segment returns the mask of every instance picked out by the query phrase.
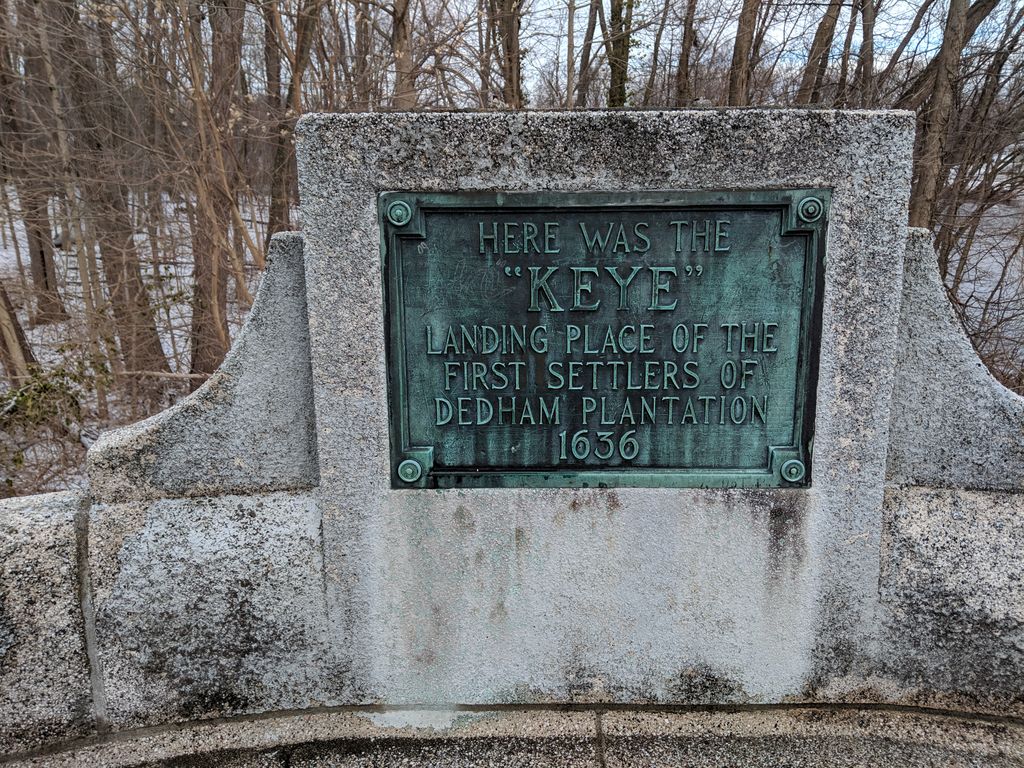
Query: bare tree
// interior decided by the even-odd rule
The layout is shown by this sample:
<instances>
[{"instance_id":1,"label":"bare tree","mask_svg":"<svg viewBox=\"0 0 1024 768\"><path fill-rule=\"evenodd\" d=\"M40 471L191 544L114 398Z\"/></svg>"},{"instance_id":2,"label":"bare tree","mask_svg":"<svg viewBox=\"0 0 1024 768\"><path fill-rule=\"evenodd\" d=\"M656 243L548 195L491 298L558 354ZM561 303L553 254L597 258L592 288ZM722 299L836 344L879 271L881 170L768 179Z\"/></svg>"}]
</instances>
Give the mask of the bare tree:
<instances>
[{"instance_id":1,"label":"bare tree","mask_svg":"<svg viewBox=\"0 0 1024 768\"><path fill-rule=\"evenodd\" d=\"M603 0L591 0L588 9L588 19L581 50L581 60L575 102L576 106L584 109L589 106L590 86L593 78L594 58L594 44L598 18Z\"/></svg>"},{"instance_id":2,"label":"bare tree","mask_svg":"<svg viewBox=\"0 0 1024 768\"><path fill-rule=\"evenodd\" d=\"M60 33L61 63L69 82L67 95L71 102L79 141L75 153L79 178L102 256L102 263L123 358L128 371L169 371L155 324L149 298L142 278L125 185L117 173L112 173L107 161L111 157L117 157L123 148L119 139L119 128L123 118L116 106L117 101L107 89L117 87L117 83L107 82L96 68L94 59L85 45L86 36L74 0L56 0L50 10L62 23L54 28ZM52 61L52 50L45 36L42 41L44 59ZM38 12L42 0L34 0Z\"/></svg>"},{"instance_id":3,"label":"bare tree","mask_svg":"<svg viewBox=\"0 0 1024 768\"><path fill-rule=\"evenodd\" d=\"M395 80L391 105L398 109L405 110L414 109L416 102L415 75L411 45L411 21L409 17L409 0L394 0L392 14L393 18L392 33L392 51L395 61Z\"/></svg>"},{"instance_id":4,"label":"bare tree","mask_svg":"<svg viewBox=\"0 0 1024 768\"><path fill-rule=\"evenodd\" d=\"M693 90L691 74L691 56L696 45L695 19L697 0L686 0L686 9L684 14L682 35L676 73L674 106L687 106L693 100Z\"/></svg>"},{"instance_id":5,"label":"bare tree","mask_svg":"<svg viewBox=\"0 0 1024 768\"><path fill-rule=\"evenodd\" d=\"M610 80L607 104L612 108L626 106L626 86L629 64L629 52L633 30L633 20L634 0L610 0L609 26L606 44L610 75Z\"/></svg>"},{"instance_id":6,"label":"bare tree","mask_svg":"<svg viewBox=\"0 0 1024 768\"><path fill-rule=\"evenodd\" d=\"M502 79L502 98L505 106L514 109L523 108L521 52L520 41L521 17L521 0L488 0L489 19L492 29L492 38L495 42Z\"/></svg>"},{"instance_id":7,"label":"bare tree","mask_svg":"<svg viewBox=\"0 0 1024 768\"><path fill-rule=\"evenodd\" d=\"M830 0L818 25L803 72L795 103L804 105L816 103L820 100L822 87L827 70L830 52L832 48L836 26L843 3L842 0Z\"/></svg>"},{"instance_id":8,"label":"bare tree","mask_svg":"<svg viewBox=\"0 0 1024 768\"><path fill-rule=\"evenodd\" d=\"M740 14L737 23L737 29L729 75L729 83L727 103L731 106L746 106L749 101L749 90L751 71L751 58L758 11L760 7L760 0L743 0Z\"/></svg>"},{"instance_id":9,"label":"bare tree","mask_svg":"<svg viewBox=\"0 0 1024 768\"><path fill-rule=\"evenodd\" d=\"M36 366L36 361L16 314L14 307L2 282L0 282L0 364L4 369L11 386L18 387L25 383L31 375L32 368Z\"/></svg>"},{"instance_id":10,"label":"bare tree","mask_svg":"<svg viewBox=\"0 0 1024 768\"><path fill-rule=\"evenodd\" d=\"M930 95L919 114L914 169L914 192L910 208L910 222L912 226L929 227L933 217L938 183L942 168L942 156L952 111L955 82L958 75L958 66L965 39L967 0L950 0L942 44L936 58L937 64Z\"/></svg>"}]
</instances>

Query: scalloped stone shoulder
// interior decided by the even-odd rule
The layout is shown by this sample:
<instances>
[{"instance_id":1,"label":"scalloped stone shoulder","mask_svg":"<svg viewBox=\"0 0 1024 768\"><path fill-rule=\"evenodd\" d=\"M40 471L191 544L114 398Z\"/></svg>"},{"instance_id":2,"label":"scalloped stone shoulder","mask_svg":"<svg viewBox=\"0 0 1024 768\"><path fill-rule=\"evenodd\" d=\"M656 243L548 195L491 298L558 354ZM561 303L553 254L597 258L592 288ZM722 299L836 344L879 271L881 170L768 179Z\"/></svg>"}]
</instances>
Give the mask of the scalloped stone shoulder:
<instances>
[{"instance_id":1,"label":"scalloped stone shoulder","mask_svg":"<svg viewBox=\"0 0 1024 768\"><path fill-rule=\"evenodd\" d=\"M200 388L174 406L139 423L103 434L87 455L87 469L93 498L101 502L307 489L317 485L317 465L303 255L303 236L297 233L284 233L274 236L268 256L268 266L249 317L221 367Z\"/></svg>"},{"instance_id":2,"label":"scalloped stone shoulder","mask_svg":"<svg viewBox=\"0 0 1024 768\"><path fill-rule=\"evenodd\" d=\"M890 482L949 488L1006 490L1024 489L1024 400L995 380L974 350L948 300L938 274L929 232L917 228L908 234L899 333L897 374L892 404L888 478Z\"/></svg>"}]
</instances>

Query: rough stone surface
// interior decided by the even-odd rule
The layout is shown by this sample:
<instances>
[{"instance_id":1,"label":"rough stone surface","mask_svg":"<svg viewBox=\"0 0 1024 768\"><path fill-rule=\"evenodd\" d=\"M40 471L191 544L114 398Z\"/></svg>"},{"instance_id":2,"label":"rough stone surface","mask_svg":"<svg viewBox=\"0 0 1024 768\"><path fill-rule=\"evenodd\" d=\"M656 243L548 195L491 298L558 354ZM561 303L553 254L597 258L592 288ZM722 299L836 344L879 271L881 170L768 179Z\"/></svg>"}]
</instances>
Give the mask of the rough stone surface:
<instances>
[{"instance_id":1,"label":"rough stone surface","mask_svg":"<svg viewBox=\"0 0 1024 768\"><path fill-rule=\"evenodd\" d=\"M344 672L334 661L335 648L326 635L319 516L309 495L282 492L260 495L96 505L91 510L90 557L95 593L97 637L110 722L118 728L231 714L309 707L331 703L331 691L340 688Z\"/></svg>"},{"instance_id":2,"label":"rough stone surface","mask_svg":"<svg viewBox=\"0 0 1024 768\"><path fill-rule=\"evenodd\" d=\"M910 112L743 111L674 112L315 115L301 119L298 143L321 483L316 493L323 511L327 572L335 642L348 650L357 691L370 700L530 701L599 699L689 702L770 701L806 696L867 674L877 647L878 565L882 502L914 125ZM389 487L385 349L376 200L384 190L558 190L747 189L807 186L832 188L815 439L815 488L801 496L625 489L609 492L570 490L393 491Z\"/></svg>"},{"instance_id":3,"label":"rough stone surface","mask_svg":"<svg viewBox=\"0 0 1024 768\"><path fill-rule=\"evenodd\" d=\"M90 708L92 698L82 605L79 597L78 540L75 522L86 501L78 494L64 493L0 501L0 756L51 742L65 741L94 732L95 727Z\"/></svg>"},{"instance_id":4,"label":"rough stone surface","mask_svg":"<svg viewBox=\"0 0 1024 768\"><path fill-rule=\"evenodd\" d=\"M900 324L896 386L894 393L888 473L892 482L940 487L979 489L1024 489L1024 400L995 380L976 354L950 304L938 273L929 231L912 230L908 242Z\"/></svg>"},{"instance_id":5,"label":"rough stone surface","mask_svg":"<svg viewBox=\"0 0 1024 768\"><path fill-rule=\"evenodd\" d=\"M223 722L193 723L174 728L150 729L73 747L55 754L14 761L12 767L67 768L84 765L112 768L134 766L244 766L252 765L295 766L299 760L318 765L338 754L352 760L373 760L373 765L391 765L383 756L401 761L418 752L425 755L451 754L450 764L462 765L456 761L486 755L491 766L526 756L557 755L562 762L546 762L550 765L586 764L595 757L598 743L594 712L405 710L374 711L364 710L307 712ZM438 749L442 740L452 742L452 750Z\"/></svg>"},{"instance_id":6,"label":"rough stone surface","mask_svg":"<svg viewBox=\"0 0 1024 768\"><path fill-rule=\"evenodd\" d=\"M968 709L1024 713L1024 494L917 488L892 488L886 494L882 592L885 609L885 650L882 655L884 672L904 686L903 700L909 703L956 706Z\"/></svg>"},{"instance_id":7,"label":"rough stone surface","mask_svg":"<svg viewBox=\"0 0 1024 768\"><path fill-rule=\"evenodd\" d=\"M309 347L301 234L285 233L274 236L268 256L268 266L249 317L220 368L194 393L168 409L134 425L104 433L88 453L87 464L91 492L97 501L110 503L166 497L246 493L309 488L316 484L316 452L309 361Z\"/></svg>"},{"instance_id":8,"label":"rough stone surface","mask_svg":"<svg viewBox=\"0 0 1024 768\"><path fill-rule=\"evenodd\" d=\"M566 765L599 767L599 745L593 714L548 712L518 713L392 712L364 718L372 722L372 728L365 724L343 738L298 746L288 753L288 763L294 768L367 768L374 766L421 766L425 768L463 767L472 768L500 765L510 768L559 768Z\"/></svg>"},{"instance_id":9,"label":"rough stone surface","mask_svg":"<svg viewBox=\"0 0 1024 768\"><path fill-rule=\"evenodd\" d=\"M98 768L328 768L415 766L434 768L475 768L479 766L712 766L716 768L796 766L830 768L834 766L930 768L1005 767L1024 765L1024 727L1021 723L906 712L850 708L840 709L779 708L739 711L538 711L466 712L414 711L309 713L247 721L189 725L182 728L138 734L11 763L7 768L69 768L86 765Z\"/></svg>"},{"instance_id":10,"label":"rough stone surface","mask_svg":"<svg viewBox=\"0 0 1024 768\"><path fill-rule=\"evenodd\" d=\"M778 712L712 713L609 713L603 717L604 743L604 764L610 768L638 768L642 766L692 766L730 768L736 766L774 768L778 766L880 767L979 768L1021 766L1024 762L1024 739L1020 725L975 722L923 715L849 710L796 710Z\"/></svg>"},{"instance_id":11,"label":"rough stone surface","mask_svg":"<svg viewBox=\"0 0 1024 768\"><path fill-rule=\"evenodd\" d=\"M370 575L381 599L371 615L379 634L361 662L373 664L374 679L388 691L386 703L561 701L687 701L700 703L774 701L801 687L809 672L812 639L805 623L806 605L813 600L813 570L806 550L811 501L798 492L564 492L554 495L539 491L506 499L499 490L483 494L430 492L415 504L381 508L375 523L386 544Z\"/></svg>"}]
</instances>

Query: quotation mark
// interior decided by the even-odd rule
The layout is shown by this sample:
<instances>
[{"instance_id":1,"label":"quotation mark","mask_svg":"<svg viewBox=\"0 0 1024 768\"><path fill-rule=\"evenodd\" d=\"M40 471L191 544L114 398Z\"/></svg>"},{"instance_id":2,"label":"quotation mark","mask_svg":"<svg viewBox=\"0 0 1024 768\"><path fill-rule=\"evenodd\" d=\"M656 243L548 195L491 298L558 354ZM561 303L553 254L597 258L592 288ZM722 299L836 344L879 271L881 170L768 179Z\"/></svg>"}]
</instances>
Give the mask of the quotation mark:
<instances>
[{"instance_id":1,"label":"quotation mark","mask_svg":"<svg viewBox=\"0 0 1024 768\"><path fill-rule=\"evenodd\" d=\"M702 275L703 271L702 265L686 265L684 270L687 275L691 275L695 274L698 276Z\"/></svg>"},{"instance_id":2,"label":"quotation mark","mask_svg":"<svg viewBox=\"0 0 1024 768\"><path fill-rule=\"evenodd\" d=\"M509 266L504 266L504 272L506 275L511 277L513 274L517 277L522 276L522 268L518 266L513 268Z\"/></svg>"}]
</instances>

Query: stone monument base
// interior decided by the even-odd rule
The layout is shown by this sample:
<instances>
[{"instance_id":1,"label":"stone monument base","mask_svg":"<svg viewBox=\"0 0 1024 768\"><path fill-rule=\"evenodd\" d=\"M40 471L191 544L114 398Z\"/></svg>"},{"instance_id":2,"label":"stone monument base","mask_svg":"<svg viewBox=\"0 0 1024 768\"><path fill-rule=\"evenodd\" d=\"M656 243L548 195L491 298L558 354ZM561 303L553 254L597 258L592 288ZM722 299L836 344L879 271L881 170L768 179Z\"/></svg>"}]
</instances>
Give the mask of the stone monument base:
<instances>
[{"instance_id":1,"label":"stone monument base","mask_svg":"<svg viewBox=\"0 0 1024 768\"><path fill-rule=\"evenodd\" d=\"M738 110L702 112L308 115L298 127L304 234L276 235L253 311L221 368L194 394L144 422L103 435L88 453L89 491L0 501L0 767L246 766L292 768L319 766L1024 766L1024 400L994 381L971 347L944 294L928 232L906 229L914 123L912 113ZM479 193L639 194L824 189L830 198L810 476L776 487L414 487L391 452L379 195ZM424 462L435 446L410 446Z\"/></svg>"}]
</instances>

